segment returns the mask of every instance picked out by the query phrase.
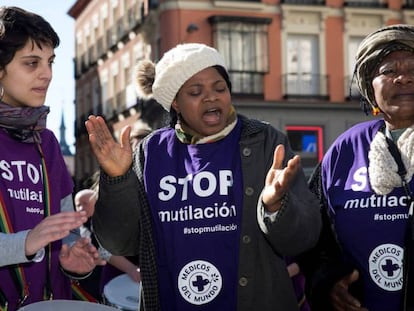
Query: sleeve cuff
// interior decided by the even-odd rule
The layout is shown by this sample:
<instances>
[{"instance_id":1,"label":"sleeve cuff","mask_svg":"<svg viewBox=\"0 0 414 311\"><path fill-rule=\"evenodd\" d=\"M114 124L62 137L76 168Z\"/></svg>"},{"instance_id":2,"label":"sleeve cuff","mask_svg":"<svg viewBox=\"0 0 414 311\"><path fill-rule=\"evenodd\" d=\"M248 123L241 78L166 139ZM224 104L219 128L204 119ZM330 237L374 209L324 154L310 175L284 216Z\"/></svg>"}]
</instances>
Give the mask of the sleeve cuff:
<instances>
[{"instance_id":1,"label":"sleeve cuff","mask_svg":"<svg viewBox=\"0 0 414 311\"><path fill-rule=\"evenodd\" d=\"M282 216L286 209L287 204L288 200L288 195L287 193L282 197L281 201L281 205L280 209L274 212L268 212L265 208L263 218L264 216L264 220L269 221L272 223L276 221L280 216Z\"/></svg>"},{"instance_id":2,"label":"sleeve cuff","mask_svg":"<svg viewBox=\"0 0 414 311\"><path fill-rule=\"evenodd\" d=\"M112 254L107 250L101 246L102 247L99 247L98 251L101 258L102 259L108 262L109 260L112 256Z\"/></svg>"},{"instance_id":3,"label":"sleeve cuff","mask_svg":"<svg viewBox=\"0 0 414 311\"><path fill-rule=\"evenodd\" d=\"M125 174L120 176L112 177L108 175L101 169L100 175L100 179L105 182L105 183L110 185L113 184L118 184L128 179L132 171L131 167Z\"/></svg>"},{"instance_id":4,"label":"sleeve cuff","mask_svg":"<svg viewBox=\"0 0 414 311\"><path fill-rule=\"evenodd\" d=\"M40 249L36 254L35 254L31 256L27 256L27 258L29 261L36 262L36 263L40 262L44 259L45 255L45 248Z\"/></svg>"}]
</instances>

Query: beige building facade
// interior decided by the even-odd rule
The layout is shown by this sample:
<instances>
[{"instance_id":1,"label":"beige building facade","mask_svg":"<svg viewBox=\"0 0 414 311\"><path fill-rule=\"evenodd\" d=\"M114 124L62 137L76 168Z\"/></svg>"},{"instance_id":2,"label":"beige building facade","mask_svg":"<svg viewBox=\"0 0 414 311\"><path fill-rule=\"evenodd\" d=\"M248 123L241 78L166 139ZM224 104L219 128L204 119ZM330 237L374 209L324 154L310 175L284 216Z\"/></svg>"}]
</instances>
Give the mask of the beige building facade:
<instances>
[{"instance_id":1,"label":"beige building facade","mask_svg":"<svg viewBox=\"0 0 414 311\"><path fill-rule=\"evenodd\" d=\"M139 99L134 85L134 67L137 61L144 59L158 60L165 51L180 43L187 42L201 42L216 47L225 58L233 86L233 96L235 108L242 114L267 121L288 134L294 150L302 156L306 172L310 173L323 154L338 135L354 124L372 118L363 113L359 105L359 96L352 81L354 58L358 44L369 33L383 26L398 23L414 24L414 6L412 1L398 0L347 0L238 0L78 0L67 13L75 19L75 28L76 132L75 179L78 186L84 186L88 179L98 167L90 148L84 123L90 113L103 115L112 127L116 138L123 126L143 120L153 127L161 127L164 114L152 103Z\"/></svg>"}]
</instances>

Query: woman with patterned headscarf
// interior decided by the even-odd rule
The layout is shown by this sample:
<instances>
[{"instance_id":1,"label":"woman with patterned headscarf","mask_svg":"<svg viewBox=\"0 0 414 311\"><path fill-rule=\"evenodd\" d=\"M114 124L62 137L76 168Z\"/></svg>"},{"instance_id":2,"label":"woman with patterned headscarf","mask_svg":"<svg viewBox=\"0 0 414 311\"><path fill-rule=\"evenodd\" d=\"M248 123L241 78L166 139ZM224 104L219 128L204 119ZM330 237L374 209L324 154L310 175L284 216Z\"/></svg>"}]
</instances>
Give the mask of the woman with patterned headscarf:
<instances>
[{"instance_id":1,"label":"woman with patterned headscarf","mask_svg":"<svg viewBox=\"0 0 414 311\"><path fill-rule=\"evenodd\" d=\"M327 152L311 179L310 188L319 196L326 225L324 229L318 246L314 251L321 256L309 262L308 275L309 296L314 310L367 310L384 311L411 310L413 303L412 283L410 270L412 259L412 208L414 197L414 96L414 26L401 24L382 28L368 35L360 44L356 57L355 77L364 102L364 110L381 117L354 126L339 136Z\"/></svg>"}]
</instances>

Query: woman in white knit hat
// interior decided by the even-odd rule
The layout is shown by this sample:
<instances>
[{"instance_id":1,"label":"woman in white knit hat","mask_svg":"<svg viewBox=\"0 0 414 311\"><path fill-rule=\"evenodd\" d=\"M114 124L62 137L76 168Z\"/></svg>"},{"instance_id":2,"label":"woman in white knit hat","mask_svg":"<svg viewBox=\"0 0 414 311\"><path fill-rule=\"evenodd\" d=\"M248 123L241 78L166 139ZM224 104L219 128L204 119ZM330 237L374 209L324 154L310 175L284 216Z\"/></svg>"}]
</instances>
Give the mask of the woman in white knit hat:
<instances>
[{"instance_id":1,"label":"woman in white knit hat","mask_svg":"<svg viewBox=\"0 0 414 311\"><path fill-rule=\"evenodd\" d=\"M113 253L123 255L139 255L143 288L143 307L147 310L297 310L298 306L284 260L285 255L292 256L310 247L316 242L321 224L318 204L307 187L299 157L293 154L285 135L268 124L237 115L231 100L231 85L222 56L214 49L203 44L182 44L168 51L156 65L149 61L139 63L136 79L142 92L158 101L171 115L171 126L157 130L145 138L132 153L129 141L129 126L123 130L120 144L116 144L102 117L90 116L86 124L93 150L102 168L99 199L93 219L93 226L101 244Z\"/></svg>"}]
</instances>

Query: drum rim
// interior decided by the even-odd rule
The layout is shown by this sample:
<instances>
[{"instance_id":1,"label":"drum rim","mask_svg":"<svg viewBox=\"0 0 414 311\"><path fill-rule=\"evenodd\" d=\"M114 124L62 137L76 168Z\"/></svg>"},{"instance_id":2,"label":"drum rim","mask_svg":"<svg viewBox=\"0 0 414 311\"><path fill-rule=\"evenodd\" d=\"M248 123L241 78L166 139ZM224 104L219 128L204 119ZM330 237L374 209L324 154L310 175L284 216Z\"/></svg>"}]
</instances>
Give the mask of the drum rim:
<instances>
[{"instance_id":1,"label":"drum rim","mask_svg":"<svg viewBox=\"0 0 414 311\"><path fill-rule=\"evenodd\" d=\"M132 310L132 311L137 309L137 306L139 309L140 303L140 292L141 282L136 283L132 280L130 278L128 274L124 273L113 278L105 284L103 291L103 296L105 304L111 306L125 308L121 310L123 310L127 311ZM110 287L111 284L115 284L118 280L122 280L120 279L125 279L130 281L132 285L136 285L138 290L137 297L137 301L133 303L129 301L124 298L123 297L123 301L114 301L114 299L112 298L116 298L118 297L112 297L112 295L108 295L108 291L111 290ZM130 303L127 305L125 304L125 300L126 300L126 303Z\"/></svg>"},{"instance_id":2,"label":"drum rim","mask_svg":"<svg viewBox=\"0 0 414 311\"><path fill-rule=\"evenodd\" d=\"M46 305L54 305L52 304L58 305L55 307L59 307L58 304L69 304L76 307L76 305L79 307L89 305L94 305L96 309L98 304L99 308L103 308L101 309L107 309L108 311L113 309L112 306L106 305L99 303L78 300L64 299L52 299L54 300L49 300L34 302L17 309L17 311L30 311L31 308Z\"/></svg>"}]
</instances>

